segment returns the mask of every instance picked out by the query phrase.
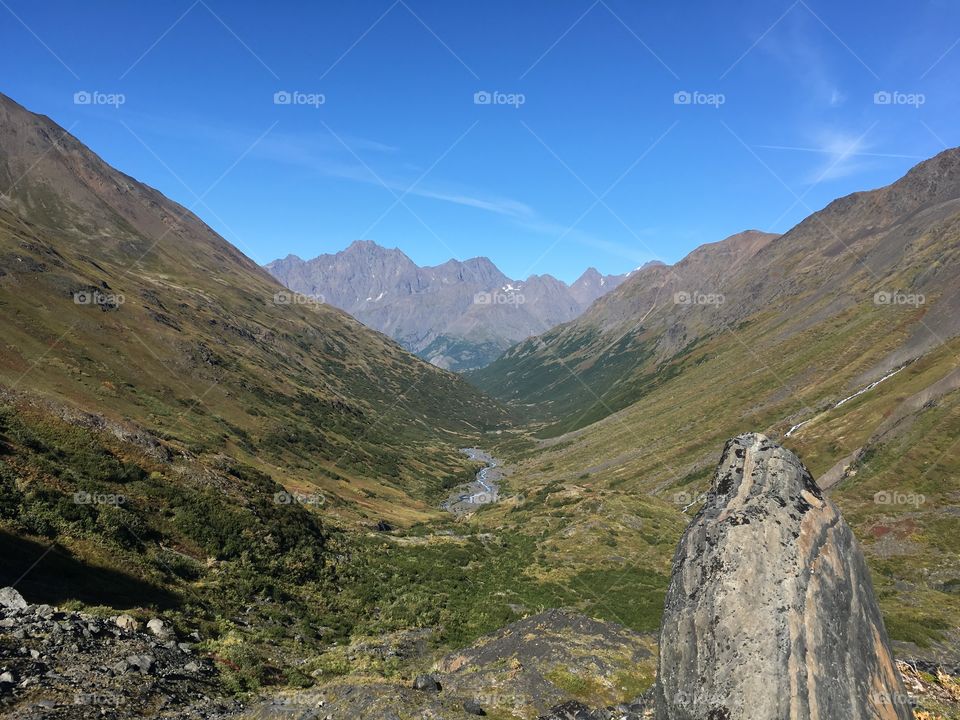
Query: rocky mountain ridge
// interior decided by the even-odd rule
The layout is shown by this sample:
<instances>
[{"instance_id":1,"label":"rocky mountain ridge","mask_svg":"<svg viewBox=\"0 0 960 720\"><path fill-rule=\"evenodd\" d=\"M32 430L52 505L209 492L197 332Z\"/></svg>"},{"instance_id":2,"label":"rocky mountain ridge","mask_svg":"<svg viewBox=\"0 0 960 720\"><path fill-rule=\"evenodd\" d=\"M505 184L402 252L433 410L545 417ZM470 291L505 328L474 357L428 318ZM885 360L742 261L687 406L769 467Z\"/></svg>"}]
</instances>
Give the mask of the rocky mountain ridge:
<instances>
[{"instance_id":1,"label":"rocky mountain ridge","mask_svg":"<svg viewBox=\"0 0 960 720\"><path fill-rule=\"evenodd\" d=\"M386 249L371 241L356 241L343 251L306 260L293 255L266 264L265 269L293 292L322 300L347 312L365 324L390 336L404 347L440 367L459 371L484 366L514 343L577 317L595 300L619 285L628 275L603 275L590 267L571 286L549 275L532 275L523 281L507 278L488 258L478 257L462 261L450 260L438 266L419 267L399 249Z\"/></svg>"},{"instance_id":2,"label":"rocky mountain ridge","mask_svg":"<svg viewBox=\"0 0 960 720\"><path fill-rule=\"evenodd\" d=\"M770 346L787 344L818 326L848 322L863 326L872 316L887 315L887 328L896 328L897 345L876 359L867 377L875 379L960 335L960 298L954 282L960 261L960 149L950 149L920 164L888 186L843 197L814 213L781 236L751 230L699 248L674 265L647 268L635 273L577 319L517 344L492 364L470 375L479 387L503 399L540 409L541 415L579 413L578 427L611 414L642 398L651 385L667 377L664 368L676 365L684 353L713 341L736 342L746 328L770 325L763 342Z\"/></svg>"}]
</instances>

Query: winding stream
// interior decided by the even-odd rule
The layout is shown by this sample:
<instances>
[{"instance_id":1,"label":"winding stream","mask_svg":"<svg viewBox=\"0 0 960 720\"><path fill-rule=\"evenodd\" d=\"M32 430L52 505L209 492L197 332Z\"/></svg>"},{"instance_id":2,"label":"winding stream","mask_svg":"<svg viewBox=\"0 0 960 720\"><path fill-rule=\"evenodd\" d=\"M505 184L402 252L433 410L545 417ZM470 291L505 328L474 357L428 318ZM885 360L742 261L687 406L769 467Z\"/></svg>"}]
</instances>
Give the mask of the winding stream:
<instances>
[{"instance_id":1,"label":"winding stream","mask_svg":"<svg viewBox=\"0 0 960 720\"><path fill-rule=\"evenodd\" d=\"M499 482L502 476L501 462L479 448L464 448L460 450L472 460L486 463L486 467L478 471L472 481L456 486L449 497L441 504L442 508L457 515L473 512L480 506L496 502L499 498L500 487Z\"/></svg>"}]
</instances>

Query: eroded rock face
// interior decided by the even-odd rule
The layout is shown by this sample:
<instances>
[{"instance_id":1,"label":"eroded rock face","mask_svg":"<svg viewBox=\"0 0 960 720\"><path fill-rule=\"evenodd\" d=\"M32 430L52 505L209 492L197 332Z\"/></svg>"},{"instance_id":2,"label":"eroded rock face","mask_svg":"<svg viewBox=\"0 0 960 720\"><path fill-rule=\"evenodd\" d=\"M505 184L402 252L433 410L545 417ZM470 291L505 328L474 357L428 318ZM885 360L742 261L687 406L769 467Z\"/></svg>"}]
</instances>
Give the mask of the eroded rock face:
<instances>
[{"instance_id":1,"label":"eroded rock face","mask_svg":"<svg viewBox=\"0 0 960 720\"><path fill-rule=\"evenodd\" d=\"M659 677L656 690L657 719L662 720L897 720L913 718L908 698L896 669L865 561L852 533L835 506L824 497L800 459L760 434L747 434L728 441L705 506L688 527L677 549L661 627Z\"/></svg>"}]
</instances>

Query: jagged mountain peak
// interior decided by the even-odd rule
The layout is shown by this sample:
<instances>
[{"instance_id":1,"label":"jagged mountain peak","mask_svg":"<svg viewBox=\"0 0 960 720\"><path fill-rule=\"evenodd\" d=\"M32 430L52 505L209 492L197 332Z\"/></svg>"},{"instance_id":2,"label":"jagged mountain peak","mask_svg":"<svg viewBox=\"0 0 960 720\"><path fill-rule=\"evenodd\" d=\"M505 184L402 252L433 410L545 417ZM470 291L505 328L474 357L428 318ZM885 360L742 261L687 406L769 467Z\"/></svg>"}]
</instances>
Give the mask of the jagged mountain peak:
<instances>
[{"instance_id":1,"label":"jagged mountain peak","mask_svg":"<svg viewBox=\"0 0 960 720\"><path fill-rule=\"evenodd\" d=\"M590 266L582 273L579 279L588 278L598 278L602 275L594 266Z\"/></svg>"},{"instance_id":2,"label":"jagged mountain peak","mask_svg":"<svg viewBox=\"0 0 960 720\"><path fill-rule=\"evenodd\" d=\"M281 282L296 292L320 297L355 316L362 322L393 337L405 347L440 366L458 370L476 368L489 363L515 342L577 317L595 300L618 285L625 276L602 276L594 269L586 279L570 286L549 274L533 275L522 281L509 278L486 256L450 260L435 266L419 267L400 250L386 250L372 241L354 241L346 250L308 260L290 257L270 263L265 267Z\"/></svg>"},{"instance_id":3,"label":"jagged mountain peak","mask_svg":"<svg viewBox=\"0 0 960 720\"><path fill-rule=\"evenodd\" d=\"M379 244L375 241L366 239L356 239L349 244L341 253L368 253L383 255L406 255L398 248L389 248Z\"/></svg>"},{"instance_id":4,"label":"jagged mountain peak","mask_svg":"<svg viewBox=\"0 0 960 720\"><path fill-rule=\"evenodd\" d=\"M292 253L288 253L285 257L276 259L265 265L268 268L273 265L281 264L289 262L304 262L298 255Z\"/></svg>"}]
</instances>

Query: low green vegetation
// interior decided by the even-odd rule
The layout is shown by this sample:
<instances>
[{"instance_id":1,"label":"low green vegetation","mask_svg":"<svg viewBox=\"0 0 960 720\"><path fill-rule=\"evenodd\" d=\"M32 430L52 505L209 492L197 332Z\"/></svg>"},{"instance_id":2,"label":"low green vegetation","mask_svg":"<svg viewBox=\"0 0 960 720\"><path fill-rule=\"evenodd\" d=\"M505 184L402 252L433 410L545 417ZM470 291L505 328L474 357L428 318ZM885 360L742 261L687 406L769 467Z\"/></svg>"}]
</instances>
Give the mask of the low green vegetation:
<instances>
[{"instance_id":1,"label":"low green vegetation","mask_svg":"<svg viewBox=\"0 0 960 720\"><path fill-rule=\"evenodd\" d=\"M215 472L189 463L171 465L97 432L7 405L0 409L0 527L8 544L23 543L23 562L8 565L9 583L51 542L70 550L69 588L57 580L67 566L67 557L41 561L20 585L34 601L81 601L87 605L132 610L144 619L158 611L184 631L199 629L233 689L244 692L274 684L302 685L354 669L346 659L333 660L324 650L358 636L373 636L415 628L436 628L432 641L438 649L460 647L527 614L551 607L567 606L644 631L655 630L667 576L637 569L582 570L568 579L552 579L540 538L510 527L488 534L479 520L460 524L447 517L395 533L359 532L321 522L322 506L281 500L291 495L262 471L223 458ZM306 675L302 662L324 656ZM104 572L122 581L103 584ZM63 595L50 594L59 585Z\"/></svg>"}]
</instances>

